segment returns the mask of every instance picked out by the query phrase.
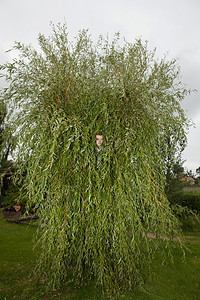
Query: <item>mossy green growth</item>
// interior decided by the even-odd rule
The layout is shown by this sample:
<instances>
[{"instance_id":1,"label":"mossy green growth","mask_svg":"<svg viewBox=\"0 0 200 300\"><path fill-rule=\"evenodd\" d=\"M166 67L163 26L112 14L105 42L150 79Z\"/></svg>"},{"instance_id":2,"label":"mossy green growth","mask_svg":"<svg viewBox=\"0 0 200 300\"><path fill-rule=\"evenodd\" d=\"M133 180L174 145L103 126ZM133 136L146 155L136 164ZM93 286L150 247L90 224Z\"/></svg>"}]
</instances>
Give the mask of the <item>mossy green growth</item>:
<instances>
[{"instance_id":1,"label":"mossy green growth","mask_svg":"<svg viewBox=\"0 0 200 300\"><path fill-rule=\"evenodd\" d=\"M49 39L40 34L38 39L41 52L17 42L13 48L20 51L20 57L0 67L10 85L2 91L1 98L7 101L10 108L10 126L18 142L18 164L22 175L27 174L24 183L29 198L28 205L36 209L41 221L40 256L37 270L44 278L46 285L52 288L69 278L81 284L85 278L95 278L96 283L102 286L105 291L113 295L143 284L149 270L155 247L167 248L171 244L170 240L175 236L179 236L178 222L172 213L164 193L165 181L165 160L167 148L165 144L165 135L167 128L177 128L173 131L181 138L185 136L184 128L189 124L179 103L188 93L179 81L179 69L175 60L169 61L165 58L158 60L155 56L155 51L149 51L146 44L139 40L132 44L126 42L120 46L119 34L111 41L100 37L97 43L93 43L86 30L81 31L73 42L69 41L66 26L53 26L53 32ZM96 134L103 134L103 146L98 150L95 140ZM148 237L149 233L164 237L165 243L156 242Z\"/></svg>"}]
</instances>

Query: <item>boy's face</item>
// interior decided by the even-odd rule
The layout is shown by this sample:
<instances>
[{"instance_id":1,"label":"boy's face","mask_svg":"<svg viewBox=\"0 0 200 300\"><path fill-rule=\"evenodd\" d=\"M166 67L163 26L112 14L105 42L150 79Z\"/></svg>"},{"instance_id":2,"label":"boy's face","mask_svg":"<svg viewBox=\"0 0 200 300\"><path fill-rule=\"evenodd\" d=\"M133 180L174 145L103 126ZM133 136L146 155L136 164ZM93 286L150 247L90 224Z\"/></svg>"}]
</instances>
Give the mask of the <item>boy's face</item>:
<instances>
[{"instance_id":1,"label":"boy's face","mask_svg":"<svg viewBox=\"0 0 200 300\"><path fill-rule=\"evenodd\" d=\"M96 144L99 148L102 144L103 142L103 136L101 135L96 135Z\"/></svg>"}]
</instances>

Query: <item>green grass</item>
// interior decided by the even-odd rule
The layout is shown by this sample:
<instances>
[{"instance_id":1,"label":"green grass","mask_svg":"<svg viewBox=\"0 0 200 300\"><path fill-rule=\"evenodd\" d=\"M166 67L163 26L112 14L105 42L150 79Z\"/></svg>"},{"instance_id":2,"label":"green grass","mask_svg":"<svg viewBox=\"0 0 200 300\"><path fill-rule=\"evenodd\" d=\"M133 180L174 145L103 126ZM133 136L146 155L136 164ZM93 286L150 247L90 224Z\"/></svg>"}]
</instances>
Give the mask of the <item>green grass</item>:
<instances>
[{"instance_id":1,"label":"green grass","mask_svg":"<svg viewBox=\"0 0 200 300\"><path fill-rule=\"evenodd\" d=\"M91 300L106 299L100 289L96 288L92 283L81 288L73 286L64 286L60 289L49 294L45 294L45 289L38 281L34 280L29 276L35 265L37 254L33 249L33 238L36 228L31 226L13 224L6 222L1 216L0 223L0 299L4 299L8 300L13 299L41 299L45 300L52 299L82 299ZM174 264L170 263L163 266L161 256L157 253L153 266L154 272L151 279L146 284L147 294L138 291L132 292L123 296L122 299L186 299L200 299L200 231L198 232L185 232L187 237L184 243L188 250L186 253L186 262L183 262L183 257L180 250L174 250Z\"/></svg>"}]
</instances>

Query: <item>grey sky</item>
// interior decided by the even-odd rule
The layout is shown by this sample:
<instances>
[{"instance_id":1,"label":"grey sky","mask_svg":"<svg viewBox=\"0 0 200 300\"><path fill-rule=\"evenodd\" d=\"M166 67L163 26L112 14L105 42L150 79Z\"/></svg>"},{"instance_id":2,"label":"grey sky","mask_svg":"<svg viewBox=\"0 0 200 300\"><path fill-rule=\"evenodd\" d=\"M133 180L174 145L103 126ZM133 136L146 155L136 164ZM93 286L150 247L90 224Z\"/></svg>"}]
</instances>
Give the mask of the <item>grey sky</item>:
<instances>
[{"instance_id":1,"label":"grey sky","mask_svg":"<svg viewBox=\"0 0 200 300\"><path fill-rule=\"evenodd\" d=\"M187 110L187 114L196 124L196 128L191 129L188 135L188 146L183 154L183 158L186 159L185 167L194 171L200 166L200 20L200 0L101 0L101 1L89 0L0 0L0 63L10 60L15 54L5 53L13 44L15 40L37 47L37 39L38 33L43 33L48 36L51 32L50 22L57 23L66 21L71 37L75 37L80 29L88 29L94 40L101 34L108 34L112 37L114 33L118 32L130 42L134 42L135 38L141 37L144 40L148 40L150 48L157 47L157 52L160 57L167 52L170 58L179 58L179 62L182 72L182 80L189 89L197 89L199 91L185 99L182 106Z\"/></svg>"}]
</instances>

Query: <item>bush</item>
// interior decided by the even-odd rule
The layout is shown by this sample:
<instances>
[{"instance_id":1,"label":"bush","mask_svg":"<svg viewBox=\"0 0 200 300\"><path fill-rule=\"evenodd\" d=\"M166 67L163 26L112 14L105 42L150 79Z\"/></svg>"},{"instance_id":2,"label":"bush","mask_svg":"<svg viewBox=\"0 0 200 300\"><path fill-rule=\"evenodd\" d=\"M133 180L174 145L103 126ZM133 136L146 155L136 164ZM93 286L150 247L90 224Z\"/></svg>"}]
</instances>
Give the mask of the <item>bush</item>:
<instances>
[{"instance_id":1,"label":"bush","mask_svg":"<svg viewBox=\"0 0 200 300\"><path fill-rule=\"evenodd\" d=\"M179 219L181 228L184 231L200 231L200 215L196 214L193 210L189 209L186 205L185 207L178 205L172 205L172 209L175 215Z\"/></svg>"},{"instance_id":2,"label":"bush","mask_svg":"<svg viewBox=\"0 0 200 300\"><path fill-rule=\"evenodd\" d=\"M177 181L174 180L173 184L170 185L170 189L167 190L167 197L171 205L171 207L176 217L178 217L179 221L180 221L182 230L195 231L200 229L200 193L196 191L185 191L184 192L182 183L176 180Z\"/></svg>"},{"instance_id":3,"label":"bush","mask_svg":"<svg viewBox=\"0 0 200 300\"><path fill-rule=\"evenodd\" d=\"M5 196L2 196L2 206L7 207L13 206L17 204L17 200L19 196L20 190L19 192L19 188L18 186L13 184L14 183L10 183L8 189L5 193Z\"/></svg>"},{"instance_id":4,"label":"bush","mask_svg":"<svg viewBox=\"0 0 200 300\"><path fill-rule=\"evenodd\" d=\"M187 219L186 218L182 219L180 219L181 225L182 230L184 231L188 231L192 232L196 231L196 232L198 231L199 233L200 229L200 223L198 218L198 221L196 217L193 218L191 217Z\"/></svg>"},{"instance_id":5,"label":"bush","mask_svg":"<svg viewBox=\"0 0 200 300\"><path fill-rule=\"evenodd\" d=\"M5 196L1 196L2 201L1 202L2 206L5 207L9 207L14 206L19 204L23 206L23 208L26 204L27 200L27 196L23 192L18 184L14 184L13 182L10 182L8 188L9 189L5 192Z\"/></svg>"},{"instance_id":6,"label":"bush","mask_svg":"<svg viewBox=\"0 0 200 300\"><path fill-rule=\"evenodd\" d=\"M181 206L186 207L198 213L200 213L200 193L196 192L183 192L176 195L176 203Z\"/></svg>"}]
</instances>

